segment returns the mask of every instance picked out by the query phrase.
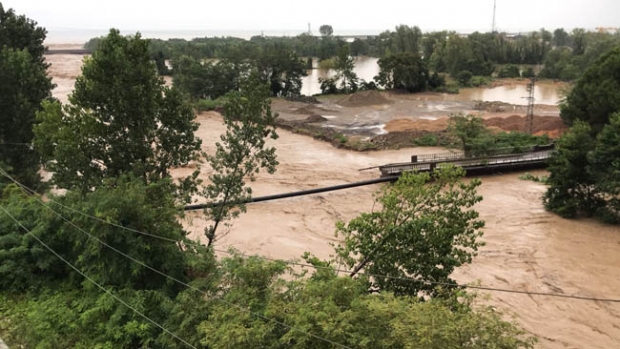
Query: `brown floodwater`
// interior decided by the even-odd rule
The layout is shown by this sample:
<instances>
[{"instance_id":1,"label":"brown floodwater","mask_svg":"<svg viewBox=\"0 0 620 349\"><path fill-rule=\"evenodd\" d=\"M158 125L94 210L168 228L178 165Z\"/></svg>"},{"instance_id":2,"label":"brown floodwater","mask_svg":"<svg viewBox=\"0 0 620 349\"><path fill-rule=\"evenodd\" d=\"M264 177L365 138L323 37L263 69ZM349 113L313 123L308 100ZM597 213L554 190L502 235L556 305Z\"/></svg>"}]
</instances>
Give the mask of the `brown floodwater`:
<instances>
[{"instance_id":1,"label":"brown floodwater","mask_svg":"<svg viewBox=\"0 0 620 349\"><path fill-rule=\"evenodd\" d=\"M620 298L620 229L588 220L566 220L544 211L541 200L545 185L519 179L517 174L484 176L479 192L485 199L476 207L486 224L483 239L486 243L472 264L459 269L454 276L461 283L478 282L485 286L526 291L549 292L590 297ZM299 258L303 252L308 251L327 259L332 251L330 244L340 241L334 235L334 224L340 220L348 220L373 208L373 197L378 185L347 190L249 205L247 213L243 214L217 243L218 248L233 246L246 253L286 259ZM512 319L529 333L540 338L537 348L620 348L620 304L480 291L489 298L481 301L505 313L507 319ZM269 142L276 147L280 164L275 175L260 174L252 186L256 196L293 191L375 178L380 174L376 171L358 171L358 169L392 162L409 161L410 155L446 151L438 148L418 148L359 153L333 148L330 144L279 129L280 139ZM53 91L56 96L65 100L74 79L79 72L82 57L69 55L48 56L54 81L66 89ZM197 116L201 126L197 133L203 140L203 150L213 153L215 143L223 129L221 117L215 112ZM196 239L202 239L204 229L208 224L199 212L187 214L184 224ZM195 167L173 170L175 176L188 175ZM207 178L210 168L203 166L202 178ZM426 101L414 101L421 109ZM377 108L367 107L370 112Z\"/></svg>"},{"instance_id":2,"label":"brown floodwater","mask_svg":"<svg viewBox=\"0 0 620 349\"><path fill-rule=\"evenodd\" d=\"M511 84L490 88L462 88L460 93L455 95L449 94L444 94L444 100L449 101L477 100L489 102L500 102L518 105L528 105L527 98L529 94L525 82L517 84ZM319 78L333 77L336 73L332 70L318 69L319 68L307 71L308 76L304 77L302 81L302 94L310 96L321 93ZM534 96L536 104L557 105L561 98L561 94L558 89L557 85L548 83L538 83L535 88L535 92ZM359 78L368 82L373 80L379 73L378 59L371 57L355 57L355 72ZM318 63L315 58L314 66L318 68Z\"/></svg>"}]
</instances>

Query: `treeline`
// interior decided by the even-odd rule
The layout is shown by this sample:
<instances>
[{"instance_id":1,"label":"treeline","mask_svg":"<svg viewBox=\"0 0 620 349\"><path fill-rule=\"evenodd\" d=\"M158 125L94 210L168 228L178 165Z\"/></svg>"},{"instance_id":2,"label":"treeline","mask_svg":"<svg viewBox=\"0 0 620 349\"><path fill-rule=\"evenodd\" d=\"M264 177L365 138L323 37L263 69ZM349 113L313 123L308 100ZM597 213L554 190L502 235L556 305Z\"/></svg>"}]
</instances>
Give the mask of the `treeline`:
<instances>
[{"instance_id":1,"label":"treeline","mask_svg":"<svg viewBox=\"0 0 620 349\"><path fill-rule=\"evenodd\" d=\"M293 37L268 37L256 36L248 40L236 38L198 38L190 40L175 39L151 41L151 52L153 57L161 57L166 60L173 60L181 56L188 56L198 59L250 59L260 53L264 47L276 45L284 47L301 57L317 57L322 60L336 56L343 46L350 46L350 55L355 56L369 56L381 58L395 54L408 53L421 56L431 71L449 74L456 77L460 72L468 71L474 76L488 76L499 73L498 65L541 65L545 67L540 73L541 77L553 79L574 80L601 54L613 47L620 45L620 34L589 32L582 29L576 29L569 33L561 28L551 32L544 29L526 34L511 35L506 33L483 33L477 32L467 35L444 31L423 33L420 28L400 25L393 31L386 31L377 36L370 36L365 39L356 39L350 43L326 30L321 36L313 36L306 33ZM100 39L96 38L90 40L84 47L88 49L95 49Z\"/></svg>"},{"instance_id":2,"label":"treeline","mask_svg":"<svg viewBox=\"0 0 620 349\"><path fill-rule=\"evenodd\" d=\"M178 88L165 86L152 59L148 42L138 35L127 37L112 29L85 64L66 105L51 97L52 86L45 70L44 51L45 28L0 6L0 121L0 149L12 149L0 153L0 337L14 348L309 348L532 348L534 340L490 307L479 306L450 276L455 269L470 262L480 248L483 224L474 208L482 198L477 194L478 180L460 183L463 172L450 167L433 174L408 174L376 196L377 209L335 226L342 243L334 246L334 257L325 261L308 253L303 256L307 271L296 270L288 263L213 249L215 242L227 233L231 220L243 213L252 192L247 183L262 171L272 174L278 166L276 151L266 140L278 138L269 97L272 92L262 70L250 69L238 80L238 90L227 93L223 111L224 132L215 139L198 139L194 112ZM201 241L192 240L180 222L183 216L182 206L198 196L207 202L219 202L201 212L209 224ZM201 181L199 162L205 162L210 170L206 182ZM195 169L182 178L172 176L172 168ZM50 182L44 182L37 173L42 167L53 175ZM202 142L215 144L213 153L202 153ZM46 193L45 184L52 184L64 194ZM342 276L336 268L350 268L350 275Z\"/></svg>"}]
</instances>

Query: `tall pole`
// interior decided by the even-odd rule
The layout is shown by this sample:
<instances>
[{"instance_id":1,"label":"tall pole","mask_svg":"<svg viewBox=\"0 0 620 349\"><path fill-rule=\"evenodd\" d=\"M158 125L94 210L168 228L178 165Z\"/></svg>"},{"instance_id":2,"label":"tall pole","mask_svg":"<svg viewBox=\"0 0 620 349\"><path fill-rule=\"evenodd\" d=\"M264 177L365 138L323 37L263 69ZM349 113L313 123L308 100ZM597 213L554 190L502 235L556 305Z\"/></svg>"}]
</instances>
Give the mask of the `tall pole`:
<instances>
[{"instance_id":1,"label":"tall pole","mask_svg":"<svg viewBox=\"0 0 620 349\"><path fill-rule=\"evenodd\" d=\"M494 0L493 16L492 27L492 33L495 33L496 31L496 0Z\"/></svg>"},{"instance_id":2,"label":"tall pole","mask_svg":"<svg viewBox=\"0 0 620 349\"><path fill-rule=\"evenodd\" d=\"M527 89L529 94L527 98L528 100L528 105L526 119L525 132L529 134L533 134L534 122L534 117L535 95L535 89L536 77L531 78L531 82L527 85Z\"/></svg>"}]
</instances>

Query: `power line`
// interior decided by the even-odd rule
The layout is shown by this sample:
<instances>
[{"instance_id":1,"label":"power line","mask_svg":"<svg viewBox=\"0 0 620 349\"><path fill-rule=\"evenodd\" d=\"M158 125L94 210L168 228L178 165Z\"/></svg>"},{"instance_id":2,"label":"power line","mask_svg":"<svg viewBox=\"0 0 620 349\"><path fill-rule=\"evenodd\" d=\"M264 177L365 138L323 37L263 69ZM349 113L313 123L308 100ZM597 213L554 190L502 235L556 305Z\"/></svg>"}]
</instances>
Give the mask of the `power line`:
<instances>
[{"instance_id":1,"label":"power line","mask_svg":"<svg viewBox=\"0 0 620 349\"><path fill-rule=\"evenodd\" d=\"M539 292L523 291L517 290L496 288L484 286L476 286L472 285L420 280L408 277L402 277L385 275L362 272L358 272L357 274L373 277L383 278L411 282L419 282L432 285L445 286L454 286L464 288L475 289L496 292L542 296L571 299L603 302L620 303L620 299L603 298L569 295L557 293ZM338 273L343 273L350 274L354 271L329 267L315 266L310 264L271 258L259 256L266 260L281 262L291 265L320 269L331 270ZM93 217L89 215L84 216L90 217L107 224L126 230L131 231L163 240L170 240L154 234L147 233ZM18 185L31 191L8 175L0 167L0 173L14 182ZM231 255L232 253L227 251L214 248L214 251ZM186 286L204 293L204 292L184 283L182 283ZM148 266L144 265L154 271L168 277L164 274L152 269ZM178 282L183 282L177 280L172 277L169 277ZM52 212L57 213L48 207ZM39 200L45 206L47 206Z\"/></svg>"},{"instance_id":2,"label":"power line","mask_svg":"<svg viewBox=\"0 0 620 349\"><path fill-rule=\"evenodd\" d=\"M535 292L495 288L491 287L452 283L421 280L408 277L402 277L385 275L363 272L358 272L357 274L371 277L384 278L388 279L412 282L418 282L430 285L448 286L482 290L497 292L521 294L553 297L605 302L620 303L620 299L601 298L561 294L557 293ZM287 264L318 269L329 270L339 273L351 274L355 271L351 270L341 269L332 267L316 266L311 264L288 261L261 256L262 259L278 262L283 262ZM231 255L232 253L224 250L214 249L214 251Z\"/></svg>"},{"instance_id":3,"label":"power line","mask_svg":"<svg viewBox=\"0 0 620 349\"><path fill-rule=\"evenodd\" d=\"M142 266L160 275L195 291L197 291L209 297L208 293L178 279L172 276L166 274L142 262L119 250L108 244L97 237L87 232L44 203L44 202L34 195L28 193L27 187L18 182L10 176L2 169L0 167L0 174L8 178L21 188L27 195L31 196L42 205L80 232L133 262ZM249 313L254 316L290 329L292 331L298 332L339 347L347 349L352 349L347 346L305 331L286 324L280 321L273 319L252 311L243 307L220 298L213 298L216 300L228 305ZM154 234L150 234L149 235L154 236Z\"/></svg>"},{"instance_id":4,"label":"power line","mask_svg":"<svg viewBox=\"0 0 620 349\"><path fill-rule=\"evenodd\" d=\"M185 340L181 338L130 305L122 299L108 290L84 273L64 258L45 243L34 234L4 208L0 205L0 209L6 214L28 234L25 235L30 235L38 242L63 262L93 284L110 296L128 308L165 332L189 347L195 349L197 348Z\"/></svg>"}]
</instances>

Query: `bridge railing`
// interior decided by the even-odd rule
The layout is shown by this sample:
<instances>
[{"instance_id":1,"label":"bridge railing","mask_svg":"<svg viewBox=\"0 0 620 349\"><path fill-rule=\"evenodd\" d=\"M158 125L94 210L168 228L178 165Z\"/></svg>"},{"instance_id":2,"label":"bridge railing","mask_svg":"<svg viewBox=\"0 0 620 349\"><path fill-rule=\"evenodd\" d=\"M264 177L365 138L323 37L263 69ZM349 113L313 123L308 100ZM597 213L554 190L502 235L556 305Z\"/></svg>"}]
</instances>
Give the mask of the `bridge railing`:
<instances>
[{"instance_id":1,"label":"bridge railing","mask_svg":"<svg viewBox=\"0 0 620 349\"><path fill-rule=\"evenodd\" d=\"M399 163L380 166L379 168L383 176L397 175L403 172L409 172L418 171L422 172L431 171L435 169L450 166L458 166L466 169L484 166L492 167L499 165L506 165L522 163L538 162L546 160L551 156L553 150L541 150L526 153L503 155L497 155L484 157L435 160L421 162Z\"/></svg>"}]
</instances>

